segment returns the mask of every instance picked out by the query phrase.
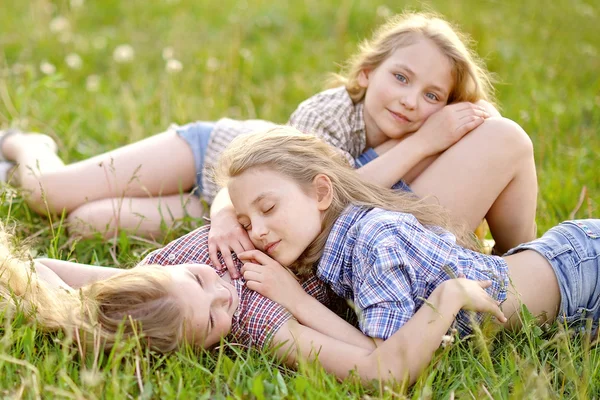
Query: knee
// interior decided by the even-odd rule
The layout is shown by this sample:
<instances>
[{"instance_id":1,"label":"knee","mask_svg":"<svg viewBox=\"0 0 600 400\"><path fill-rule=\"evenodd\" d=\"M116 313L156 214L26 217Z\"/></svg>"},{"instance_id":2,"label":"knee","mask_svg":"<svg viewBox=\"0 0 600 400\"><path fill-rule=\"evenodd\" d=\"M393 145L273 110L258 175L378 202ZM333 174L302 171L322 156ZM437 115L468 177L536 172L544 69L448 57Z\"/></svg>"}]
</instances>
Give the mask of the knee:
<instances>
[{"instance_id":1,"label":"knee","mask_svg":"<svg viewBox=\"0 0 600 400\"><path fill-rule=\"evenodd\" d=\"M507 118L499 117L493 117L485 121L474 133L481 135L490 147L493 148L496 154L503 154L513 160L533 159L533 143L528 135L519 124Z\"/></svg>"}]
</instances>

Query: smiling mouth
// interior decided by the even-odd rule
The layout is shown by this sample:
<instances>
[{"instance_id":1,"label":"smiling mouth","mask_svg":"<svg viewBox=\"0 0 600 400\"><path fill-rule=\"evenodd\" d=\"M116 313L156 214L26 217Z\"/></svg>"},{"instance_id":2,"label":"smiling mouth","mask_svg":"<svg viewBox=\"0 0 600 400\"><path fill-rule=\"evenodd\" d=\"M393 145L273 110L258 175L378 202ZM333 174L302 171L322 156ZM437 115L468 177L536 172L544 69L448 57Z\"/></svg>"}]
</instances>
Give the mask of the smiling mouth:
<instances>
[{"instance_id":1,"label":"smiling mouth","mask_svg":"<svg viewBox=\"0 0 600 400\"><path fill-rule=\"evenodd\" d=\"M265 245L264 251L265 253L270 254L277 246L280 242L280 240L275 242L269 243L266 247Z\"/></svg>"},{"instance_id":2,"label":"smiling mouth","mask_svg":"<svg viewBox=\"0 0 600 400\"><path fill-rule=\"evenodd\" d=\"M410 123L412 121L409 119L405 116L403 114L394 112L395 111L388 110L393 117L397 120L404 122Z\"/></svg>"}]
</instances>

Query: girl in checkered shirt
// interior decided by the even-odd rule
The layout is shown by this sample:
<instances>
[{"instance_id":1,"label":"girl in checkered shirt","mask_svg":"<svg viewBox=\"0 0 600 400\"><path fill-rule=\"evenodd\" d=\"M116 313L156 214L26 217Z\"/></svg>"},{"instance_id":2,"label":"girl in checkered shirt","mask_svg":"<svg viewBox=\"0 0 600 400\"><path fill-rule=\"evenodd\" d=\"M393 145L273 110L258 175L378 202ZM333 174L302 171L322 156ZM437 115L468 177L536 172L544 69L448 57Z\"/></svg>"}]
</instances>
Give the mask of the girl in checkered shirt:
<instances>
[{"instance_id":1,"label":"girl in checkered shirt","mask_svg":"<svg viewBox=\"0 0 600 400\"><path fill-rule=\"evenodd\" d=\"M432 195L466 222L473 231L485 216L500 252L533 238L537 187L531 142L523 130L513 122L502 118L487 100L493 101L489 75L479 58L468 46L468 40L442 18L427 14L405 14L394 17L378 29L372 39L364 42L355 56L348 61L344 74L336 77L336 88L324 91L303 102L291 116L289 123L304 132L318 134L357 162L358 172L373 182L388 188L398 182L420 196ZM42 212L67 213L71 233L87 235L99 231L111 237L117 228L136 230L140 235L160 236L163 217L168 225L186 215L199 218L204 212L198 197L180 194L193 189L212 205L211 258L217 264L219 249L234 278L237 274L230 253L253 249L252 243L236 220L226 193L217 194L217 187L207 174L226 145L236 136L270 124L264 121L236 121L226 118L213 123L201 122L175 127L164 133L108 153L66 166L56 155L56 144L47 136L21 134L15 131L0 133L0 154L19 165L15 175L33 209Z\"/></svg>"},{"instance_id":2,"label":"girl in checkered shirt","mask_svg":"<svg viewBox=\"0 0 600 400\"><path fill-rule=\"evenodd\" d=\"M362 179L333 149L317 138L301 134L291 127L280 127L235 139L223 154L217 171L220 181L227 185L239 222L245 227L256 249L237 254L245 264L241 271L249 287L285 306L300 321L310 320L316 330L319 323L327 333L328 319L319 317L322 307L307 307L302 303L306 297L289 271L299 275L314 272L340 296L353 302L362 332L380 343L380 366L398 378L408 376L414 381L428 362L448 330L454 325L460 335L468 334L473 325L481 322L484 313L490 313L507 328L517 328L521 323L518 311L523 303L540 323L558 321L585 327L585 319L591 319L595 329L600 318L600 220L567 221L551 229L542 238L517 246L501 257L485 255L478 252L470 230L453 219L444 208L429 199L420 199L407 192L398 193ZM359 374L367 373L367 364L356 364Z\"/></svg>"}]
</instances>

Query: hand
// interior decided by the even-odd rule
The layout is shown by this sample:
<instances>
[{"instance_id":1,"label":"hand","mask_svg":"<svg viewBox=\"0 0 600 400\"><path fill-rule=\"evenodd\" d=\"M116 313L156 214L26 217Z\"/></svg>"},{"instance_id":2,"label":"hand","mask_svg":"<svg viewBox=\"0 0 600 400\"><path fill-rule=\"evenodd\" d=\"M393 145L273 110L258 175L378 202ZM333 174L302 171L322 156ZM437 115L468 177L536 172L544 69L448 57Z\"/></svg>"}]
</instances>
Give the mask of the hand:
<instances>
[{"instance_id":1,"label":"hand","mask_svg":"<svg viewBox=\"0 0 600 400\"><path fill-rule=\"evenodd\" d=\"M505 323L507 320L499 306L499 303L488 294L484 289L490 287L492 283L490 280L481 281L477 281L465 278L461 273L458 278L447 281L449 285L453 285L453 297L460 299L462 309L478 312L491 313L500 323Z\"/></svg>"},{"instance_id":2,"label":"hand","mask_svg":"<svg viewBox=\"0 0 600 400\"><path fill-rule=\"evenodd\" d=\"M280 264L259 250L252 250L237 254L244 263L242 273L246 282L247 287L280 304L290 311L294 314L293 309L297 304L299 299L303 297L306 293L294 275Z\"/></svg>"},{"instance_id":3,"label":"hand","mask_svg":"<svg viewBox=\"0 0 600 400\"><path fill-rule=\"evenodd\" d=\"M430 156L446 150L458 141L465 135L483 123L485 119L490 116L483 106L467 102L449 104L430 116L418 130L413 135L414 140L420 140L425 156Z\"/></svg>"},{"instance_id":4,"label":"hand","mask_svg":"<svg viewBox=\"0 0 600 400\"><path fill-rule=\"evenodd\" d=\"M239 255L245 251L255 249L246 231L238 221L235 212L232 207L224 208L212 217L208 240L209 255L213 263L216 267L223 267L220 262L217 254L219 250L223 257L225 264L232 278L237 279L240 275L235 267L233 259L231 255L232 251Z\"/></svg>"}]
</instances>

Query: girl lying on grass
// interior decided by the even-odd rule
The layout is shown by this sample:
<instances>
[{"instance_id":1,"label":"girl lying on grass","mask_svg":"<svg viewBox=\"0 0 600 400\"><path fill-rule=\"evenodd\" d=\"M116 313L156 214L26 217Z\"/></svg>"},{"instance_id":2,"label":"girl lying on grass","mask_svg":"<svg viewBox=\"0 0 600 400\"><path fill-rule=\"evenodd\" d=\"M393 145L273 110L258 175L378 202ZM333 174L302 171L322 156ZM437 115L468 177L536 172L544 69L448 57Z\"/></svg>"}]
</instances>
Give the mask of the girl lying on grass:
<instances>
[{"instance_id":1,"label":"girl lying on grass","mask_svg":"<svg viewBox=\"0 0 600 400\"><path fill-rule=\"evenodd\" d=\"M208 227L203 227L150 254L136 267L129 270L95 266L50 259L23 261L11 249L9 235L2 231L0 235L0 308L23 311L26 316L38 321L38 326L47 331L79 332L79 337L89 340L101 334L105 351L117 345L118 331L125 337L139 337L142 343L159 352L173 351L185 343L201 348L210 348L225 338L230 342L262 349L273 348L284 362L293 367L298 360L318 358L324 368L340 378L347 376L358 365L361 379L396 379L393 357L394 342L402 337L393 338L378 350L372 340L324 307L317 307L320 303L329 304L324 284L313 276L308 276L301 285L309 296L303 300L303 304L317 311L304 321L296 319L283 307L247 287L242 280L231 280L226 270L218 271L212 266L208 251ZM488 299L481 311L494 310L501 317L496 304ZM455 290L462 285L456 280ZM466 285L477 283L463 280Z\"/></svg>"},{"instance_id":2,"label":"girl lying on grass","mask_svg":"<svg viewBox=\"0 0 600 400\"><path fill-rule=\"evenodd\" d=\"M431 14L404 14L392 18L375 33L348 62L344 75L336 78L336 88L319 93L300 104L288 123L306 133L315 133L357 162L358 173L372 182L389 188L403 178L402 185L420 196L432 196L475 229L483 218L487 219L498 250L502 251L534 238L537 185L532 145L525 132L514 122L504 119L486 100L493 101L489 73L478 56L470 49L468 39L443 19ZM218 250L235 277L231 253L254 249L252 243L238 222L225 192L216 197L218 188L208 175L221 152L234 137L273 124L265 121L238 121L223 119L215 122L194 122L110 152L66 166L56 154L56 145L48 136L22 133L15 131L0 132L0 156L18 164L14 181L24 189L27 202L40 213L67 211L71 232L86 235L99 231L111 236L119 228L152 236L160 235L162 220L168 225L186 215L199 218L203 212L199 198L180 195L193 189L210 204L215 200L211 213L212 224L210 249L213 262L218 263Z\"/></svg>"},{"instance_id":3,"label":"girl lying on grass","mask_svg":"<svg viewBox=\"0 0 600 400\"><path fill-rule=\"evenodd\" d=\"M353 302L364 334L383 343L387 351L382 351L380 360L385 367L384 371L399 379L409 376L411 381L416 379L440 344L441 337L453 326L464 336L472 325L481 321L482 314L470 315L463 308L491 312L508 328L520 326L518 311L522 303L542 322L558 320L570 324L591 318L596 326L600 315L600 220L567 221L551 229L542 238L517 246L502 257L484 255L476 251L470 230L455 222L442 207L419 199L407 192L397 192L366 181L352 171L346 160L320 139L301 134L291 127L279 127L272 130L236 138L223 154L217 176L221 182L226 183L240 223L244 226L257 249L237 254L245 264L242 271L248 287L282 304L302 323L318 315L317 306L305 306L306 297L288 270L299 276L313 272L337 294ZM355 364L360 374L367 373L364 364ZM495 304L502 304L501 313Z\"/></svg>"}]
</instances>

